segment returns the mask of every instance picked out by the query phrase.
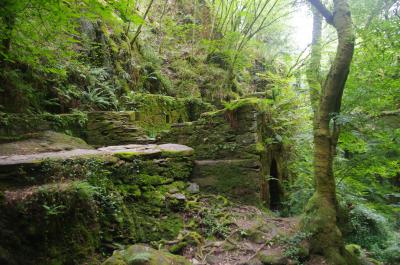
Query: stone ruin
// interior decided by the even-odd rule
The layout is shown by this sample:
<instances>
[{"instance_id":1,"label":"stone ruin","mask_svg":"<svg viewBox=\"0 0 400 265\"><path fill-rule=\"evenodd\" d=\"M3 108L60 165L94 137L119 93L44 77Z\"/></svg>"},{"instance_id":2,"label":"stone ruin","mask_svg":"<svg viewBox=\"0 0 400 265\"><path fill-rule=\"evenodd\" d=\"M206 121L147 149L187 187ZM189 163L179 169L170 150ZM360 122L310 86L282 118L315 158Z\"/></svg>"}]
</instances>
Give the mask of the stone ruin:
<instances>
[{"instance_id":1,"label":"stone ruin","mask_svg":"<svg viewBox=\"0 0 400 265\"><path fill-rule=\"evenodd\" d=\"M216 111L210 111L210 106L198 101L192 102L174 101L168 97L155 95L151 95L140 98L144 103L132 105L131 110L116 112L89 112L82 123L82 117L75 114L58 115L56 118L48 116L41 118L15 115L8 118L16 121L0 128L0 139L8 139L31 131L50 130L62 131L82 138L95 147L126 144L176 143L192 147L195 151L195 162L192 174L192 181L199 184L202 190L220 194L249 204L261 204L274 209L278 209L284 193L282 184L287 181L286 160L283 144L276 139L267 114L259 108L258 100L250 98L241 100L235 109L224 109Z\"/></svg>"},{"instance_id":2,"label":"stone ruin","mask_svg":"<svg viewBox=\"0 0 400 265\"><path fill-rule=\"evenodd\" d=\"M173 240L183 228L183 220L177 213L186 207L185 194L198 192L198 185L201 192L221 195L245 204L262 205L274 210L279 209L284 193L282 182L287 180L285 150L271 127L269 115L260 108L257 100L247 99L240 101L233 107L211 112L209 106L195 102L174 104L172 100L157 96L157 103L140 106L122 112L99 112L58 115L26 115L8 114L0 117L0 226L0 263L13 260L15 264L41 264L55 262L79 262L80 258L95 253L99 246L108 246L116 242L127 244L134 242L148 243L162 239ZM50 147L54 148L53 138L60 142L55 150L45 151ZM60 132L74 136L63 137ZM28 144L22 147L15 143ZM14 147L16 152L10 153ZM91 144L87 145L81 139Z\"/></svg>"},{"instance_id":3,"label":"stone ruin","mask_svg":"<svg viewBox=\"0 0 400 265\"><path fill-rule=\"evenodd\" d=\"M287 181L287 174L284 148L282 143L276 140L267 114L259 110L259 106L251 100L245 100L234 110L225 109L218 111L203 114L200 119L196 121L171 125L171 130L159 136L159 142L173 142L189 146L195 149L195 163L192 180L200 185L200 188L206 191L224 195L231 198L245 203L265 205L272 209L278 209L284 195L282 182Z\"/></svg>"}]
</instances>

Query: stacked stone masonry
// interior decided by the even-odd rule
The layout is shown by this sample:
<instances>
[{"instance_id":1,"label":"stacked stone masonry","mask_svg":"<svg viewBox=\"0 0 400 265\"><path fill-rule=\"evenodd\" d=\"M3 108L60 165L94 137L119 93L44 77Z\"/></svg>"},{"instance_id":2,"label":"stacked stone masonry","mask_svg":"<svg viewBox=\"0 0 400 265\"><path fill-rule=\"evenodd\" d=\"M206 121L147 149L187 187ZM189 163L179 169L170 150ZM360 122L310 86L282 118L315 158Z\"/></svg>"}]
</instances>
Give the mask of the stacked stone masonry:
<instances>
[{"instance_id":1,"label":"stacked stone masonry","mask_svg":"<svg viewBox=\"0 0 400 265\"><path fill-rule=\"evenodd\" d=\"M173 125L170 131L161 135L159 142L174 142L186 145L195 149L195 166L193 176L193 181L199 184L202 189L210 192L223 194L234 199L247 203L266 205L273 209L279 208L283 193L282 183L287 177L283 144L276 140L273 131L270 127L268 115L261 111L256 104L249 100L234 110L224 109L216 112L206 113L197 121L178 124Z\"/></svg>"},{"instance_id":2,"label":"stacked stone masonry","mask_svg":"<svg viewBox=\"0 0 400 265\"><path fill-rule=\"evenodd\" d=\"M116 244L130 244L138 242L145 243L162 239L171 240L175 238L183 226L183 218L178 213L185 205L185 192L193 167L193 149L185 146L173 144L163 145L137 145L113 146L92 150L82 149L58 152L24 155L0 156L0 264L81 264L82 260L96 253L116 248Z\"/></svg>"}]
</instances>

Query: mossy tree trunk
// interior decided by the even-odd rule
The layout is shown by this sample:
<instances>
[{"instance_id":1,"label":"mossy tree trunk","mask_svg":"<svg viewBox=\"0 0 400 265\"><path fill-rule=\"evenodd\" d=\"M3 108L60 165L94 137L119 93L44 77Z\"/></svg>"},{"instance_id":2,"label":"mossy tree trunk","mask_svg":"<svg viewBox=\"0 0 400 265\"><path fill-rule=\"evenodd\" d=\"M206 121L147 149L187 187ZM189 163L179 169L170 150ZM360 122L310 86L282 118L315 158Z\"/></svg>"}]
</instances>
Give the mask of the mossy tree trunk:
<instances>
[{"instance_id":1,"label":"mossy tree trunk","mask_svg":"<svg viewBox=\"0 0 400 265\"><path fill-rule=\"evenodd\" d=\"M339 129L334 119L340 111L341 101L351 62L354 50L354 43L355 39L353 31L351 16L347 0L333 0L333 13L329 10L318 0L308 0L327 21L330 24L335 28L338 38L338 44L335 58L319 94L319 103L315 113L314 126L314 161L315 193L308 203L305 217L303 221L305 228L311 232L311 251L315 253L324 255L331 264L349 264L353 263L347 252L345 251L341 233L337 226L337 206L335 181L333 171L333 160L336 148Z\"/></svg>"}]
</instances>

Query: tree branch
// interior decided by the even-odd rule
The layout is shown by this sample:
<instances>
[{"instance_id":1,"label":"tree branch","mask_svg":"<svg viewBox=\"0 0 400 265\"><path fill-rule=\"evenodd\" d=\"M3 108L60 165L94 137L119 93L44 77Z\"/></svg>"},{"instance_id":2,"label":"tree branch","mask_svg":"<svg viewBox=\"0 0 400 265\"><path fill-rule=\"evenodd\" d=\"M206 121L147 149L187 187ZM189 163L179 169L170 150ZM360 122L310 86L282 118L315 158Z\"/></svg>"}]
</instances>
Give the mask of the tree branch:
<instances>
[{"instance_id":1,"label":"tree branch","mask_svg":"<svg viewBox=\"0 0 400 265\"><path fill-rule=\"evenodd\" d=\"M333 25L333 14L322 4L320 0L308 0L320 13L325 19L327 23Z\"/></svg>"}]
</instances>

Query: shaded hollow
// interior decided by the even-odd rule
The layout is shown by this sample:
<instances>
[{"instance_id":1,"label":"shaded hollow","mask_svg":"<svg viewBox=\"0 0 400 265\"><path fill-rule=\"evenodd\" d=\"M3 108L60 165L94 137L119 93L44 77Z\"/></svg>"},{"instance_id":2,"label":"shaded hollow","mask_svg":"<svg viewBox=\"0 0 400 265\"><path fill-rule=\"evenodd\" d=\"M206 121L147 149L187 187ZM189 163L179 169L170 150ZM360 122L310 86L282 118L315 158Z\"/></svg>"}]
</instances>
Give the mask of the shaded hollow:
<instances>
[{"instance_id":1,"label":"shaded hollow","mask_svg":"<svg viewBox=\"0 0 400 265\"><path fill-rule=\"evenodd\" d=\"M268 181L269 188L270 204L270 209L273 210L277 210L280 208L281 200L281 196L279 180L279 175L277 163L275 159L272 159L270 169L270 178Z\"/></svg>"}]
</instances>

